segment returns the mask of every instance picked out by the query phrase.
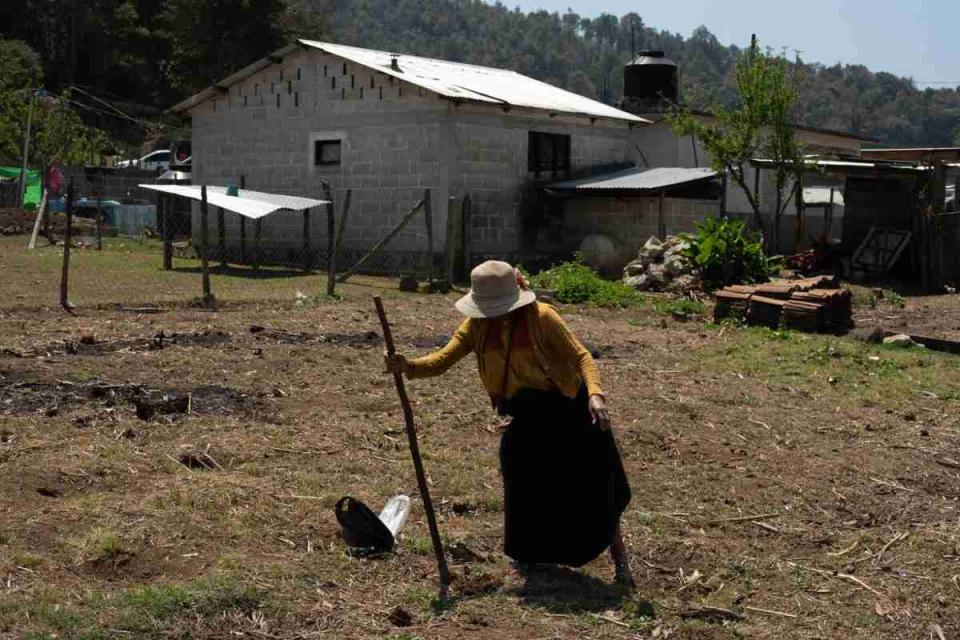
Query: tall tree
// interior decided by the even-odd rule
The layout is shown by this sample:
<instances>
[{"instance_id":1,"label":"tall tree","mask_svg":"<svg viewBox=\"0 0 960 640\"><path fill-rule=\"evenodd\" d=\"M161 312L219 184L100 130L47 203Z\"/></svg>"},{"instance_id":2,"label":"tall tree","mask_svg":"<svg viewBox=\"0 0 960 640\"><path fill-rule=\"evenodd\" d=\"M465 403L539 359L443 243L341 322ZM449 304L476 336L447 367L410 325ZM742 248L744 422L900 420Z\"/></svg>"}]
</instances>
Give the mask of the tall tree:
<instances>
[{"instance_id":1,"label":"tall tree","mask_svg":"<svg viewBox=\"0 0 960 640\"><path fill-rule=\"evenodd\" d=\"M0 77L0 163L19 166L22 160L23 142L27 132L27 122L30 121L30 138L28 166L46 168L54 163L81 164L92 159L99 154L106 142L104 133L85 124L74 109L70 92L66 91L56 97L46 93L37 55L25 44L18 41L0 40L0 56L9 72Z\"/></svg>"},{"instance_id":2,"label":"tall tree","mask_svg":"<svg viewBox=\"0 0 960 640\"><path fill-rule=\"evenodd\" d=\"M795 81L786 58L759 51L755 39L747 54L737 63L735 77L738 102L730 108L717 103L710 107L710 116L695 115L688 107L680 107L671 116L672 125L677 135L693 135L701 141L709 155L712 168L728 176L743 192L753 210L755 225L763 231L761 194L754 190L748 171L753 159L762 157L772 161L776 194L772 229L766 234L770 248L779 249L779 228L782 215L791 199L791 192L799 181L804 166L802 149L795 136L797 90Z\"/></svg>"}]
</instances>

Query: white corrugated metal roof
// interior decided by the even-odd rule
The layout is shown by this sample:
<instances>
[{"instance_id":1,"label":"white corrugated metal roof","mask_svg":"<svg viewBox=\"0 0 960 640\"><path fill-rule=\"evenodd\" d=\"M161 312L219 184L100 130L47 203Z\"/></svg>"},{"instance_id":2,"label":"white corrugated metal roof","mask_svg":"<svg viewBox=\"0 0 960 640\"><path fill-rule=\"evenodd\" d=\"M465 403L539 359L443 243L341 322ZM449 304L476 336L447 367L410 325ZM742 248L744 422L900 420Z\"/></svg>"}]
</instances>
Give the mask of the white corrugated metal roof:
<instances>
[{"instance_id":1,"label":"white corrugated metal roof","mask_svg":"<svg viewBox=\"0 0 960 640\"><path fill-rule=\"evenodd\" d=\"M655 191L665 188L714 177L718 175L716 171L706 168L659 167L650 169L631 168L610 173L581 179L564 181L548 185L549 189L568 191L618 190L625 191Z\"/></svg>"},{"instance_id":2,"label":"white corrugated metal roof","mask_svg":"<svg viewBox=\"0 0 960 640\"><path fill-rule=\"evenodd\" d=\"M243 189L238 191L238 196L230 196L226 194L226 188L222 186L207 186L207 200L210 206L219 207L252 219L258 219L280 210L288 210L299 211L327 204L330 202L294 196L267 193ZM202 198L201 185L140 184L141 188L167 193L200 201Z\"/></svg>"},{"instance_id":3,"label":"white corrugated metal roof","mask_svg":"<svg viewBox=\"0 0 960 640\"><path fill-rule=\"evenodd\" d=\"M812 157L806 159L806 167L819 167L828 170L835 169L839 172L848 169L857 169L912 173L930 171L932 167L923 165L900 162L857 160L817 160ZM769 168L775 166L773 160L762 158L756 158L751 160L754 165L765 168Z\"/></svg>"},{"instance_id":4,"label":"white corrugated metal roof","mask_svg":"<svg viewBox=\"0 0 960 640\"><path fill-rule=\"evenodd\" d=\"M554 112L648 124L652 121L509 70L473 65L310 40L300 39L298 45L320 50L421 87L449 99L470 101L507 107L522 107ZM288 46L240 70L209 88L185 100L173 107L173 111L186 111L234 84L267 67L296 49L296 44ZM392 68L392 57L396 57L399 70Z\"/></svg>"},{"instance_id":5,"label":"white corrugated metal roof","mask_svg":"<svg viewBox=\"0 0 960 640\"><path fill-rule=\"evenodd\" d=\"M522 107L645 123L649 121L613 107L509 70L446 61L309 40L299 40L304 44L406 81L451 99L460 99L507 106ZM399 71L391 66L395 57Z\"/></svg>"}]
</instances>

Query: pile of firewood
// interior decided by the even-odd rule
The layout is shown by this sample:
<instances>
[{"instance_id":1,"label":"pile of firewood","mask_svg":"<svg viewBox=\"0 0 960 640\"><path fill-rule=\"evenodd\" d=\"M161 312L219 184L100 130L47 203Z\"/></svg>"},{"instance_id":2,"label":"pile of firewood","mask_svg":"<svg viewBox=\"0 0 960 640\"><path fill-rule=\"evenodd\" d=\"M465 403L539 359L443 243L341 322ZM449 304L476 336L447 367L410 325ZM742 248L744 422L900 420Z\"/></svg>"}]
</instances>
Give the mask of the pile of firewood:
<instances>
[{"instance_id":1,"label":"pile of firewood","mask_svg":"<svg viewBox=\"0 0 960 640\"><path fill-rule=\"evenodd\" d=\"M843 331L853 326L852 315L852 295L849 289L841 288L836 277L818 276L799 280L781 280L755 285L732 285L716 292L715 322L732 317L744 319L748 324L777 328L782 327L811 332Z\"/></svg>"}]
</instances>

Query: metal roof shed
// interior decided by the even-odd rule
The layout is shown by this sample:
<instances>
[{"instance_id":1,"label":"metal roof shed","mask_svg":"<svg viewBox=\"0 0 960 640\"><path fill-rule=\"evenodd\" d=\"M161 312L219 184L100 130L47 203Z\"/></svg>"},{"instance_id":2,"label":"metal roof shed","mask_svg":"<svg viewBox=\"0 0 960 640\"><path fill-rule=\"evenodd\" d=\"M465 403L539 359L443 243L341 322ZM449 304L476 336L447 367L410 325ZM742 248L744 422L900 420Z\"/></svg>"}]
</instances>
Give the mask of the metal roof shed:
<instances>
[{"instance_id":1,"label":"metal roof shed","mask_svg":"<svg viewBox=\"0 0 960 640\"><path fill-rule=\"evenodd\" d=\"M960 283L960 211L947 211L947 173L957 176L951 179L960 181L954 165L943 161L944 157L933 157L932 162L918 157L926 150L889 150L890 157L913 155L916 159L911 161L882 158L888 151L878 150L863 155L875 155L876 159L852 160L834 160L811 158L806 163L807 170L845 178L843 241L844 251L850 251L861 244L873 228L907 232L911 235L912 246L909 254L911 274L921 278L923 290L930 291L940 289L943 285ZM753 165L763 168L772 168L775 164L769 159L754 159ZM946 149L946 159L952 158L954 149Z\"/></svg>"},{"instance_id":2,"label":"metal roof shed","mask_svg":"<svg viewBox=\"0 0 960 640\"><path fill-rule=\"evenodd\" d=\"M685 189L706 187L713 183L720 174L708 168L661 167L655 168L645 168L632 167L613 172L549 184L545 187L548 194L564 197L593 196L633 197L642 196L658 196L658 235L662 238L666 237L666 224L664 216L664 201L667 194L672 193L682 196ZM721 194L721 211L723 207Z\"/></svg>"},{"instance_id":3,"label":"metal roof shed","mask_svg":"<svg viewBox=\"0 0 960 640\"><path fill-rule=\"evenodd\" d=\"M547 186L550 191L595 195L600 193L648 195L652 193L660 193L664 191L717 177L718 173L708 168L689 168L667 167L644 169L634 167L605 174L554 183Z\"/></svg>"}]
</instances>

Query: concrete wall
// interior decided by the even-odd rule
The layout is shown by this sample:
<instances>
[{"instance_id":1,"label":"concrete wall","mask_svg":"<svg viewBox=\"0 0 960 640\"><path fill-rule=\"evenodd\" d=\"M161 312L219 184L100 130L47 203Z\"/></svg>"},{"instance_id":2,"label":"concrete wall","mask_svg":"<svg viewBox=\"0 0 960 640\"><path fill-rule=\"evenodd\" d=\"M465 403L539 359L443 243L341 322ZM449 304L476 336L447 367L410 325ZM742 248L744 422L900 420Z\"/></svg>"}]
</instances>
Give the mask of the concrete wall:
<instances>
[{"instance_id":1,"label":"concrete wall","mask_svg":"<svg viewBox=\"0 0 960 640\"><path fill-rule=\"evenodd\" d=\"M565 201L563 219L565 235L568 239L566 250L575 251L583 237L594 234L604 235L612 240L617 251L617 260L624 265L636 256L638 250L650 237L659 235L659 211L660 203L658 197L632 197L589 196L571 198ZM663 205L663 219L667 235L694 231L694 223L701 221L707 217L719 215L719 201L682 198L665 198Z\"/></svg>"},{"instance_id":2,"label":"concrete wall","mask_svg":"<svg viewBox=\"0 0 960 640\"><path fill-rule=\"evenodd\" d=\"M530 131L571 135L571 174L578 174L596 167L634 161L636 156L631 143L632 133L625 123L591 123L585 119L551 117L547 114L532 112L526 113L470 110L461 107L453 116L455 167L451 172L450 191L454 194L470 194L472 202L471 229L472 250L479 255L495 255L510 257L553 248L540 227L550 223L541 219L542 203L535 195L541 186L566 177L528 172L528 136Z\"/></svg>"}]
</instances>

